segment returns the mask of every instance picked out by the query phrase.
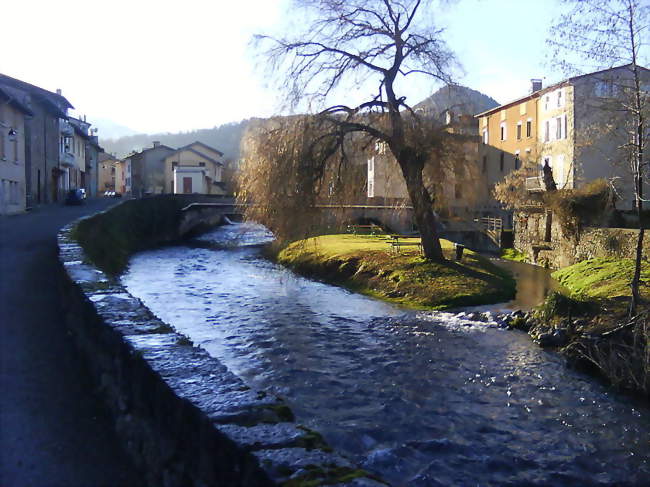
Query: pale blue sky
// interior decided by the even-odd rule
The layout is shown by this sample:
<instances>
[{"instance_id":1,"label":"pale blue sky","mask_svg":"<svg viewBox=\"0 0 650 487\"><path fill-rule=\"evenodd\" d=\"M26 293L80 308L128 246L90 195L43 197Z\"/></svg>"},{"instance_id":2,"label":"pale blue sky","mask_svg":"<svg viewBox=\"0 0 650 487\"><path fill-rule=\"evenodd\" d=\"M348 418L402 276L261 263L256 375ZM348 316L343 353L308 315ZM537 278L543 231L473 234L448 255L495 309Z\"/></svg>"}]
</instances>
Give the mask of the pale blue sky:
<instances>
[{"instance_id":1,"label":"pale blue sky","mask_svg":"<svg viewBox=\"0 0 650 487\"><path fill-rule=\"evenodd\" d=\"M3 29L3 47L0 59L0 72L52 90L59 87L77 109L77 114L86 114L91 122L95 118L108 119L141 132L175 131L209 127L254 116L270 116L278 107L275 92L265 88L264 76L255 70L248 43L253 33L274 31L281 24L286 0L248 0L236 2L229 0L163 0L59 1L19 0L3 4ZM447 29L447 41L467 73L459 82L504 102L526 93L533 77L559 78L545 70L543 63L548 26L557 8L557 0L461 0L437 12ZM415 80L403 89L413 105L437 88L428 80Z\"/></svg>"}]
</instances>

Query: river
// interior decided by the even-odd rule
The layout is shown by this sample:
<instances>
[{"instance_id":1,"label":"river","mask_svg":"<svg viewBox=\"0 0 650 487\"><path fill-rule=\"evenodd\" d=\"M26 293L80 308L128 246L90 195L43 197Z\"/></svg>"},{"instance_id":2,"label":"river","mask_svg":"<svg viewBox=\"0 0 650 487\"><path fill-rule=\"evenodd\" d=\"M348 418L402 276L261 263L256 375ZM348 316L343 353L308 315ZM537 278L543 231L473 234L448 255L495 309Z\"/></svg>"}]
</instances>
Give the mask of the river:
<instances>
[{"instance_id":1,"label":"river","mask_svg":"<svg viewBox=\"0 0 650 487\"><path fill-rule=\"evenodd\" d=\"M129 291L145 303L158 316L220 360L251 386L284 397L299 422L320 432L334 448L395 485L415 486L592 485L648 485L650 474L650 409L627 398L617 395L593 379L567 368L559 355L541 350L522 332L501 330L491 323L472 322L451 313L407 311L336 287L299 277L262 257L256 244L273 237L257 224L226 225L187 245L147 251L134 255L123 281Z\"/></svg>"}]
</instances>

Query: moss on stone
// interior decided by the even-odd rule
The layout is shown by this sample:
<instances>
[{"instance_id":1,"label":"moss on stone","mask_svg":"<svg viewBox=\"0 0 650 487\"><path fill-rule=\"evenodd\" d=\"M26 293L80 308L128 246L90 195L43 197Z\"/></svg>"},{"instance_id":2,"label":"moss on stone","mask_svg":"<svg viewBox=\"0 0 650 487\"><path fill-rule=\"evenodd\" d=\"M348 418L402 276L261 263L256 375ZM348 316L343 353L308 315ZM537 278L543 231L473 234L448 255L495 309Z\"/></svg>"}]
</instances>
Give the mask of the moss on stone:
<instances>
[{"instance_id":1,"label":"moss on stone","mask_svg":"<svg viewBox=\"0 0 650 487\"><path fill-rule=\"evenodd\" d=\"M282 487L315 487L325 485L333 485L343 483L350 482L357 478L371 478L377 482L386 483L364 470L333 465L323 466L308 465L305 467L306 473L288 480L281 484Z\"/></svg>"},{"instance_id":2,"label":"moss on stone","mask_svg":"<svg viewBox=\"0 0 650 487\"><path fill-rule=\"evenodd\" d=\"M168 194L156 197L126 201L107 211L82 220L72 229L70 236L80 244L92 262L101 269L111 275L119 275L126 268L130 256L135 252L179 239L178 229L182 215L180 211L184 204L182 200Z\"/></svg>"},{"instance_id":3,"label":"moss on stone","mask_svg":"<svg viewBox=\"0 0 650 487\"><path fill-rule=\"evenodd\" d=\"M321 450L325 452L332 452L333 450L327 443L321 434L302 425L298 425L297 428L305 432L305 434L296 439L295 446L303 448L307 450L315 450L313 449Z\"/></svg>"}]
</instances>

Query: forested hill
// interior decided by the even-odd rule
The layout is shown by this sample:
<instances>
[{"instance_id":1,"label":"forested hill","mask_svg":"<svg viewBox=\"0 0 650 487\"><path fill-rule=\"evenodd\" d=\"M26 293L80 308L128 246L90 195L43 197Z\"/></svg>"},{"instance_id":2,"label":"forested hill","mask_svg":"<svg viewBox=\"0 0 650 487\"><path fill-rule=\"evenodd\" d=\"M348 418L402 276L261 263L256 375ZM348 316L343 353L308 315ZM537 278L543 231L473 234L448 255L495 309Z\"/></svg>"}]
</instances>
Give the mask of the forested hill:
<instances>
[{"instance_id":1,"label":"forested hill","mask_svg":"<svg viewBox=\"0 0 650 487\"><path fill-rule=\"evenodd\" d=\"M198 140L223 152L225 159L238 160L240 151L240 141L245 130L251 120L241 120L243 121L229 123L212 128L176 133L144 134L139 134L121 137L116 139L100 139L100 145L109 153L115 154L120 158L135 150L141 150L152 146L154 140L173 148L177 148Z\"/></svg>"},{"instance_id":2,"label":"forested hill","mask_svg":"<svg viewBox=\"0 0 650 487\"><path fill-rule=\"evenodd\" d=\"M240 143L246 129L253 119L248 119L211 128L178 133L144 134L130 135L115 139L100 139L100 143L107 152L116 154L120 158L135 150L140 150L152 146L153 141L159 141L163 144L173 148L177 148L198 140L223 152L225 159L238 160L240 153ZM494 99L478 91L458 85L450 85L440 89L414 107L422 108L438 117L444 117L443 112L447 109L451 109L457 114L464 114L473 115L500 105Z\"/></svg>"},{"instance_id":3,"label":"forested hill","mask_svg":"<svg viewBox=\"0 0 650 487\"><path fill-rule=\"evenodd\" d=\"M466 87L458 85L449 85L441 88L424 100L416 105L413 109L423 109L442 121L444 117L444 111L448 109L452 111L457 115L475 115L500 105L498 102L492 98L476 90Z\"/></svg>"}]
</instances>

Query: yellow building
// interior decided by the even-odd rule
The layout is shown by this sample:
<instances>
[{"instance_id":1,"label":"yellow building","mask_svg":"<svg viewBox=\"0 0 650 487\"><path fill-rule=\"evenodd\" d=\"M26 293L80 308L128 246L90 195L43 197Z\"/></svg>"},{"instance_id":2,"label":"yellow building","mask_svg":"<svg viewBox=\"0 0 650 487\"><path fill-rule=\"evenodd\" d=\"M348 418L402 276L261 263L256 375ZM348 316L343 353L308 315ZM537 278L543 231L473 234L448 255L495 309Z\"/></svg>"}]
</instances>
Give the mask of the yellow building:
<instances>
[{"instance_id":1,"label":"yellow building","mask_svg":"<svg viewBox=\"0 0 650 487\"><path fill-rule=\"evenodd\" d=\"M501 211L499 205L491 196L492 188L510 172L521 167L526 168L525 190L532 192L544 191L542 169L547 163L558 189L572 189L598 178L608 179L616 186L619 196L618 209L628 210L632 208L634 196L631 187L632 177L628 162L629 156L621 149L629 142L628 125L632 116L621 108L627 104L631 88L632 74L630 66L621 66L571 78L542 89L541 80L533 80L533 89L531 94L477 115L482 142L479 153L482 169L485 175L486 197L484 207L496 214ZM650 88L650 70L640 67L643 88L647 93Z\"/></svg>"}]
</instances>

